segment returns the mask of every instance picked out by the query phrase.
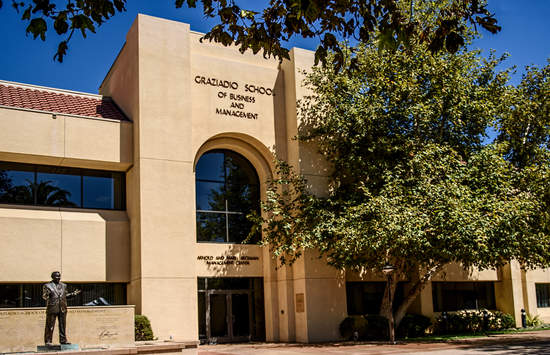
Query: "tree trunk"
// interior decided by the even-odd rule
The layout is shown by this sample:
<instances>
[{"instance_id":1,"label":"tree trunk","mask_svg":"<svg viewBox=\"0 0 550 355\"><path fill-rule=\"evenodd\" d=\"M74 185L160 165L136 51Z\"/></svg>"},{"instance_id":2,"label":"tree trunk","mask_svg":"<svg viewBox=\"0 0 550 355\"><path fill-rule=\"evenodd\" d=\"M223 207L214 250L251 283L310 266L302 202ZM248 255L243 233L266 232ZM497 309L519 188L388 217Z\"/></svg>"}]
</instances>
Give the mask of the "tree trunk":
<instances>
[{"instance_id":1,"label":"tree trunk","mask_svg":"<svg viewBox=\"0 0 550 355\"><path fill-rule=\"evenodd\" d=\"M442 269L444 265L436 265L419 278L418 280L409 291L403 301L394 313L391 305L384 304L389 302L387 286L385 291L380 314L390 320L390 314L389 310L391 310L391 316L394 321L394 327L397 328L404 317L409 307L431 279L433 275L437 274ZM393 300L398 279L392 282L392 290L391 299Z\"/></svg>"},{"instance_id":2,"label":"tree trunk","mask_svg":"<svg viewBox=\"0 0 550 355\"><path fill-rule=\"evenodd\" d=\"M416 285L412 288L395 313L395 326L398 327L400 323L406 314L406 312L410 306L416 298L421 292L425 286L428 280L421 282L420 279Z\"/></svg>"},{"instance_id":3,"label":"tree trunk","mask_svg":"<svg viewBox=\"0 0 550 355\"><path fill-rule=\"evenodd\" d=\"M380 315L384 317L388 320L388 329L390 343L395 341L395 330L394 319L393 306L392 308L396 288L398 280L397 273L394 273L397 275L390 275L388 280L386 284L385 290L380 310Z\"/></svg>"}]
</instances>

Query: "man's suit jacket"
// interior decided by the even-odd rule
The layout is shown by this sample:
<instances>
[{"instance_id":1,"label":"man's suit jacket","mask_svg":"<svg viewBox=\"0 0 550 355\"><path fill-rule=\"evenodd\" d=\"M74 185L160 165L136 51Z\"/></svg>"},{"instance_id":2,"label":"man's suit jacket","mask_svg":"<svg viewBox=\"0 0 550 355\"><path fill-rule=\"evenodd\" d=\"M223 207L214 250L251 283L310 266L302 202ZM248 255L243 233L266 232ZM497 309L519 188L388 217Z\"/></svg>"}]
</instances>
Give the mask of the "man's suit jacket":
<instances>
[{"instance_id":1,"label":"man's suit jacket","mask_svg":"<svg viewBox=\"0 0 550 355\"><path fill-rule=\"evenodd\" d=\"M42 294L43 299L46 300L46 313L63 313L67 312L67 285L61 282L59 284L55 284L53 281L43 285Z\"/></svg>"}]
</instances>

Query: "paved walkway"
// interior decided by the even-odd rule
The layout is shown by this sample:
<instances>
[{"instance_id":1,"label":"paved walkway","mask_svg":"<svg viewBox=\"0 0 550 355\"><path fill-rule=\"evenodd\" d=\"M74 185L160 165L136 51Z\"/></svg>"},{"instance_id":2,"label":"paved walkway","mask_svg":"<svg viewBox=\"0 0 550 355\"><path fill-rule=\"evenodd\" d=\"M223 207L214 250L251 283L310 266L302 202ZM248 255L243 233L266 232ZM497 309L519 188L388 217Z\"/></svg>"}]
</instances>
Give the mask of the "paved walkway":
<instances>
[{"instance_id":1,"label":"paved walkway","mask_svg":"<svg viewBox=\"0 0 550 355\"><path fill-rule=\"evenodd\" d=\"M550 330L496 335L449 342L413 342L409 343L402 341L395 345L390 345L382 343L353 343L349 342L322 344L294 344L260 343L207 345L199 346L198 355L246 355L250 354L259 355L289 355L310 354L335 355L392 354L421 354L438 355L471 354L499 355L504 354L508 355L515 354L550 354Z\"/></svg>"}]
</instances>

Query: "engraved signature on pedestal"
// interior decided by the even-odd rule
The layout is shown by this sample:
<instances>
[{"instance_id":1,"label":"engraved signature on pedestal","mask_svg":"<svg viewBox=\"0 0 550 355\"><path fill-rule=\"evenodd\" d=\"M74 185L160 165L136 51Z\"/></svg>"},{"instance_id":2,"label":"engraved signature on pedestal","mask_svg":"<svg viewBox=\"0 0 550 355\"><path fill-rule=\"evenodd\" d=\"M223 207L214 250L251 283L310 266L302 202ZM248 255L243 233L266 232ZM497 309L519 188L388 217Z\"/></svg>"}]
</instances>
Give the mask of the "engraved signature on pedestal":
<instances>
[{"instance_id":1,"label":"engraved signature on pedestal","mask_svg":"<svg viewBox=\"0 0 550 355\"><path fill-rule=\"evenodd\" d=\"M99 334L99 339L101 340L110 339L118 335L118 333L116 332L112 332L106 329L103 329Z\"/></svg>"}]
</instances>

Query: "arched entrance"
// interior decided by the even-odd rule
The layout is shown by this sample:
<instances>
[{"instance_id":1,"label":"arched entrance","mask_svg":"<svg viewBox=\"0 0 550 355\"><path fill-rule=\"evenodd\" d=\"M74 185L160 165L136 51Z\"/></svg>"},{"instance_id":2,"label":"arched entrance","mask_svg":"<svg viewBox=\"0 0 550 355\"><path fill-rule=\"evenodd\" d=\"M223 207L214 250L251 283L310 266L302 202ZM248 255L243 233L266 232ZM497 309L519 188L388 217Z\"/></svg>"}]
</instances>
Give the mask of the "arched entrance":
<instances>
[{"instance_id":1,"label":"arched entrance","mask_svg":"<svg viewBox=\"0 0 550 355\"><path fill-rule=\"evenodd\" d=\"M198 160L195 169L196 213L197 243L224 244L231 248L231 244L257 244L261 234L249 235L253 224L245 217L252 212L260 213L260 181L255 168L244 156L232 150L216 148L204 152ZM203 342L213 343L230 342L238 342L254 340L265 340L265 322L263 277L241 277L237 274L227 275L222 272L215 277L198 277L198 301L199 339Z\"/></svg>"}]
</instances>

